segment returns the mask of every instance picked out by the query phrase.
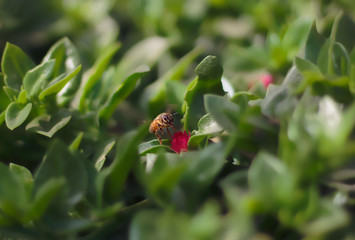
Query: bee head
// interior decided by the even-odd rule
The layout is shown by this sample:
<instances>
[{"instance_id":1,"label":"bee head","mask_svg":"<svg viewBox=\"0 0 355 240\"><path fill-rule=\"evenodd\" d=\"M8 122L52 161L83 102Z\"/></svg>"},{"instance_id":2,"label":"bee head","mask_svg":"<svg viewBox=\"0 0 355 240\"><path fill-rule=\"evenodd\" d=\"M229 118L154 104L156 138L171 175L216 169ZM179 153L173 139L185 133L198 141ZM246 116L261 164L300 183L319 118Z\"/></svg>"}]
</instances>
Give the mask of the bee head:
<instances>
[{"instance_id":1,"label":"bee head","mask_svg":"<svg viewBox=\"0 0 355 240\"><path fill-rule=\"evenodd\" d=\"M171 124L174 120L174 118L172 114L171 113L167 113L162 115L162 120L164 124Z\"/></svg>"}]
</instances>

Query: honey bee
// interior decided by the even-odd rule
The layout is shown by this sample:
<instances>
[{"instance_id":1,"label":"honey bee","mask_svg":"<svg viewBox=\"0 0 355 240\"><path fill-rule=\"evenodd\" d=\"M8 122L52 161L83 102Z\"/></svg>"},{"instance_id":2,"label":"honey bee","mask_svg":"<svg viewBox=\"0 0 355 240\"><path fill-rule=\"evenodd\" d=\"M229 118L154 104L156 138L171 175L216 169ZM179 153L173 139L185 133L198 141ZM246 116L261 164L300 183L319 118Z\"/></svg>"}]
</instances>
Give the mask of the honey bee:
<instances>
[{"instance_id":1,"label":"honey bee","mask_svg":"<svg viewBox=\"0 0 355 240\"><path fill-rule=\"evenodd\" d=\"M170 135L171 138L172 136L169 130L169 127L171 127L176 131L175 127L173 125L174 119L173 114L169 113L161 113L152 121L149 128L149 132L151 133L155 133L155 134L158 139L160 143L161 146L162 144L162 140L161 138L164 132L163 131L164 128L166 128L169 135ZM161 135L159 135L159 130L161 133Z\"/></svg>"}]
</instances>

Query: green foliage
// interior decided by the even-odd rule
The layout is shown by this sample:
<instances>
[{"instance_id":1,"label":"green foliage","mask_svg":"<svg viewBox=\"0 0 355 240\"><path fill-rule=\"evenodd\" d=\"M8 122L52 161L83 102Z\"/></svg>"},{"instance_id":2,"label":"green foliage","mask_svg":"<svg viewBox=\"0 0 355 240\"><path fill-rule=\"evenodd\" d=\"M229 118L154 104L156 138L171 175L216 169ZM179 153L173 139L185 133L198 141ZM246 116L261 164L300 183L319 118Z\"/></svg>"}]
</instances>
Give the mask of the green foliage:
<instances>
[{"instance_id":1,"label":"green foliage","mask_svg":"<svg viewBox=\"0 0 355 240\"><path fill-rule=\"evenodd\" d=\"M184 129L187 130L196 128L198 120L206 113L204 109L200 107L203 105L203 98L204 94L209 93L223 94L224 92L222 86L221 80L223 69L218 60L215 56L208 56L196 67L195 71L197 76L188 86L185 95L184 99L183 110L185 113L183 121L184 121Z\"/></svg>"},{"instance_id":2,"label":"green foliage","mask_svg":"<svg viewBox=\"0 0 355 240\"><path fill-rule=\"evenodd\" d=\"M27 33L45 47L34 56L25 43L5 43L1 61L0 118L0 239L272 239L351 239L354 235L353 224L354 184L355 74L355 43L353 3L342 1L330 4L320 1L316 22L311 15L308 1L275 2L271 0L261 1L130 1L126 3L107 0L99 2L81 1L59 7L58 3L34 2L33 9L42 10L41 5L49 10L33 19L33 23L51 16L52 22L44 23L49 32L38 26L36 34L31 36L32 28ZM28 16L0 8L0 28L17 40L22 27L29 26ZM150 121L161 112L174 112L176 133L164 129L162 144L153 135L148 135ZM119 27L114 18L119 18L122 43L116 42ZM47 50L50 42L62 35L70 35L57 41ZM335 14L328 9L349 9ZM174 143L184 151L176 153ZM19 12L29 4L19 4ZM187 132L180 140L181 128Z\"/></svg>"}]
</instances>

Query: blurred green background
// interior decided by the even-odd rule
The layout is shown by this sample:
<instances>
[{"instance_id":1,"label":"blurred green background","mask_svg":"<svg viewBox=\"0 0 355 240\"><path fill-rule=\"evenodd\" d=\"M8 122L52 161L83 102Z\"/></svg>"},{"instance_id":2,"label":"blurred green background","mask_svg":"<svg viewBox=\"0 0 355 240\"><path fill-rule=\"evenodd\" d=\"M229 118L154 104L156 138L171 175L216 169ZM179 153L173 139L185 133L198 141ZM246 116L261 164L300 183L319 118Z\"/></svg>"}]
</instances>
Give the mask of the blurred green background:
<instances>
[{"instance_id":1,"label":"blurred green background","mask_svg":"<svg viewBox=\"0 0 355 240\"><path fill-rule=\"evenodd\" d=\"M320 0L313 1L303 0L286 1L276 0L251 1L233 0L189 0L185 1L151 0L134 0L128 1L106 0L97 1L91 0L67 0L57 1L35 0L30 1L22 0L0 0L0 54L4 48L4 44L8 41L19 46L38 62L53 43L64 36L68 36L79 50L83 66L91 66L100 53L114 42L118 41L122 43L121 55L135 43L150 36L160 36L168 39L170 44L169 52L172 59L179 58L198 45L204 47L203 55L212 54L222 57L227 76L234 76L234 72L238 70L257 69L265 68L270 71L285 71L289 66L292 58L282 55L282 49L278 49L277 42L285 33L291 23L300 18L309 18L317 20L318 29L325 34L329 34L331 24L336 13L343 9L349 17L353 18L355 13L355 1L347 0L330 1ZM250 59L245 49L251 46L262 48L269 47L267 54L273 56L268 63L263 62L268 56L259 55L260 60ZM239 52L241 46L244 50Z\"/></svg>"}]
</instances>

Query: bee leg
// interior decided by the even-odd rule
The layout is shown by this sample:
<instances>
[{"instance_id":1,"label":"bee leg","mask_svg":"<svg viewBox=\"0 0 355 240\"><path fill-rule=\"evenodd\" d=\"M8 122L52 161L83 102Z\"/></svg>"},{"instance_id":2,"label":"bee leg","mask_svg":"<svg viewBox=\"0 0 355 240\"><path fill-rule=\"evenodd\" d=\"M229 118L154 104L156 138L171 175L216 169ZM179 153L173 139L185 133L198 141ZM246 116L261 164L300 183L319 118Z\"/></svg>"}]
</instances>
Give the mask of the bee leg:
<instances>
[{"instance_id":1,"label":"bee leg","mask_svg":"<svg viewBox=\"0 0 355 240\"><path fill-rule=\"evenodd\" d=\"M173 125L170 126L174 129L175 132L177 132L177 131Z\"/></svg>"},{"instance_id":2,"label":"bee leg","mask_svg":"<svg viewBox=\"0 0 355 240\"><path fill-rule=\"evenodd\" d=\"M167 131L170 137L173 138L168 128L167 127Z\"/></svg>"},{"instance_id":3,"label":"bee leg","mask_svg":"<svg viewBox=\"0 0 355 240\"><path fill-rule=\"evenodd\" d=\"M162 140L160 135L159 134L159 129L155 132L156 138L157 136L159 143L160 141L160 145L162 145ZM160 128L160 130L161 130L161 129Z\"/></svg>"}]
</instances>

